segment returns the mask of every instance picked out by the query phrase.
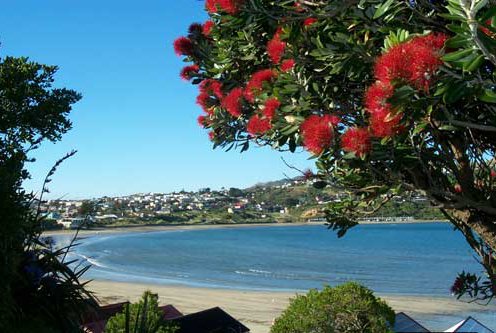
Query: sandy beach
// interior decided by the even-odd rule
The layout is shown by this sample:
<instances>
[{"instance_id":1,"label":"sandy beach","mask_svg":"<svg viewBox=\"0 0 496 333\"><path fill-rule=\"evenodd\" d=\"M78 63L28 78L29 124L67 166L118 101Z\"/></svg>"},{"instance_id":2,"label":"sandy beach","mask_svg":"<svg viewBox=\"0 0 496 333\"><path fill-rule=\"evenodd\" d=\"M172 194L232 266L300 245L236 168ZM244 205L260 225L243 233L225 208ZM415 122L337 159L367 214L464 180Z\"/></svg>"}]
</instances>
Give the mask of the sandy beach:
<instances>
[{"instance_id":1,"label":"sandy beach","mask_svg":"<svg viewBox=\"0 0 496 333\"><path fill-rule=\"evenodd\" d=\"M94 292L102 304L112 303L127 300L136 301L146 289L159 294L161 304L172 304L182 312L186 314L206 309L212 307L219 306L249 327L252 333L268 333L272 322L284 310L295 293L285 292L270 292L248 291L189 287L116 282L110 281L93 281L88 285L90 290ZM488 310L488 308L475 304L469 304L458 301L453 298L410 296L390 296L378 295L386 300L395 311L404 311L414 316L420 314L430 314L434 315L449 314L459 315L462 319L467 311Z\"/></svg>"}]
</instances>

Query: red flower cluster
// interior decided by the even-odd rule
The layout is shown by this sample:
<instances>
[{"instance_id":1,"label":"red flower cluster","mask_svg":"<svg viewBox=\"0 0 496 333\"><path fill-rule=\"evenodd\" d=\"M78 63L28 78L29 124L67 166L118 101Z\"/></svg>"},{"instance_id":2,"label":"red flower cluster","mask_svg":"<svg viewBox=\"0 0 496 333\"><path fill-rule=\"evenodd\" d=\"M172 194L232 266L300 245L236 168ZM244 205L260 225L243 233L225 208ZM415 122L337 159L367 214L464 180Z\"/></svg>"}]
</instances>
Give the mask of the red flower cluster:
<instances>
[{"instance_id":1,"label":"red flower cluster","mask_svg":"<svg viewBox=\"0 0 496 333\"><path fill-rule=\"evenodd\" d=\"M371 138L369 132L367 128L350 128L342 135L341 140L341 145L343 149L348 152L354 152L356 156L362 157L370 151L371 147Z\"/></svg>"},{"instance_id":2,"label":"red flower cluster","mask_svg":"<svg viewBox=\"0 0 496 333\"><path fill-rule=\"evenodd\" d=\"M287 72L291 70L295 65L295 60L293 59L286 59L288 60L284 60L281 65L281 69L283 72Z\"/></svg>"},{"instance_id":3,"label":"red flower cluster","mask_svg":"<svg viewBox=\"0 0 496 333\"><path fill-rule=\"evenodd\" d=\"M198 73L199 71L199 66L197 65L188 65L190 66L186 66L181 70L180 75L180 77L184 80L189 81L193 76L193 75Z\"/></svg>"},{"instance_id":4,"label":"red flower cluster","mask_svg":"<svg viewBox=\"0 0 496 333\"><path fill-rule=\"evenodd\" d=\"M402 114L393 109L388 99L392 97L394 93L394 85L398 83L403 84L408 84L418 89L428 90L432 82L432 78L442 63L441 59L442 51L444 44L448 37L443 34L430 34L426 36L416 37L409 41L395 46L391 48L384 54L377 59L374 69L375 76L378 81L369 88L365 95L365 105L366 109L370 114L369 124L370 130L374 136L380 138L393 136L403 129L400 123L402 118Z\"/></svg>"},{"instance_id":5,"label":"red flower cluster","mask_svg":"<svg viewBox=\"0 0 496 333\"><path fill-rule=\"evenodd\" d=\"M276 33L272 39L267 43L267 52L269 56L269 57L274 64L279 64L281 60L284 53L286 47L286 43L282 41L281 41L279 33Z\"/></svg>"},{"instance_id":6,"label":"red flower cluster","mask_svg":"<svg viewBox=\"0 0 496 333\"><path fill-rule=\"evenodd\" d=\"M402 113L395 113L395 111L387 109L385 109L371 114L369 121L369 125L373 135L376 137L381 138L390 137L394 135L399 133L403 128L400 123L402 117Z\"/></svg>"},{"instance_id":7,"label":"red flower cluster","mask_svg":"<svg viewBox=\"0 0 496 333\"><path fill-rule=\"evenodd\" d=\"M223 100L222 86L221 82L218 81L213 79L207 79L203 81L202 81L199 88L201 92L204 92L210 95L215 95L219 100Z\"/></svg>"},{"instance_id":8,"label":"red flower cluster","mask_svg":"<svg viewBox=\"0 0 496 333\"><path fill-rule=\"evenodd\" d=\"M204 115L200 115L199 117L198 115L197 121L200 126L204 128L206 127L206 123L205 123L207 119L208 118Z\"/></svg>"},{"instance_id":9,"label":"red flower cluster","mask_svg":"<svg viewBox=\"0 0 496 333\"><path fill-rule=\"evenodd\" d=\"M275 97L274 97L267 99L265 103L264 108L262 112L266 119L272 120L274 118L276 111L280 106L281 104L279 100Z\"/></svg>"},{"instance_id":10,"label":"red flower cluster","mask_svg":"<svg viewBox=\"0 0 496 333\"><path fill-rule=\"evenodd\" d=\"M235 88L229 92L222 102L222 106L233 116L235 117L239 117L242 113L242 105L243 89L241 88Z\"/></svg>"},{"instance_id":11,"label":"red flower cluster","mask_svg":"<svg viewBox=\"0 0 496 333\"><path fill-rule=\"evenodd\" d=\"M254 73L248 82L245 89L244 94L245 98L250 102L253 103L256 95L260 93L263 87L263 83L271 81L277 76L276 72L270 69L265 69Z\"/></svg>"},{"instance_id":12,"label":"red flower cluster","mask_svg":"<svg viewBox=\"0 0 496 333\"><path fill-rule=\"evenodd\" d=\"M377 59L374 70L376 78L384 84L394 83L392 81L400 81L411 85L419 89L423 89L428 90L434 74L443 62L440 59L443 46L448 37L444 34L430 34L426 36L416 37L409 41L395 46L390 49L384 54Z\"/></svg>"},{"instance_id":13,"label":"red flower cluster","mask_svg":"<svg viewBox=\"0 0 496 333\"><path fill-rule=\"evenodd\" d=\"M203 81L202 81L199 87L200 93L197 97L197 104L201 106L204 112L210 115L212 114L212 107L213 101L211 97L214 96L221 100L223 99L222 85L219 81L212 79L208 79Z\"/></svg>"},{"instance_id":14,"label":"red flower cluster","mask_svg":"<svg viewBox=\"0 0 496 333\"><path fill-rule=\"evenodd\" d=\"M207 37L210 36L211 31L215 24L213 21L209 20L208 20L203 24L202 29L202 31L203 35Z\"/></svg>"},{"instance_id":15,"label":"red flower cluster","mask_svg":"<svg viewBox=\"0 0 496 333\"><path fill-rule=\"evenodd\" d=\"M211 13L217 13L219 9L227 13L232 15L236 14L239 10L241 6L243 1L241 0L206 0L205 2L205 6L208 12Z\"/></svg>"},{"instance_id":16,"label":"red flower cluster","mask_svg":"<svg viewBox=\"0 0 496 333\"><path fill-rule=\"evenodd\" d=\"M188 56L192 55L193 53L193 44L191 40L189 38L181 36L175 40L173 45L174 47L175 53L179 56L183 55Z\"/></svg>"},{"instance_id":17,"label":"red flower cluster","mask_svg":"<svg viewBox=\"0 0 496 333\"><path fill-rule=\"evenodd\" d=\"M304 20L303 25L306 27L308 27L312 25L318 21L316 18L308 18Z\"/></svg>"},{"instance_id":18,"label":"red flower cluster","mask_svg":"<svg viewBox=\"0 0 496 333\"><path fill-rule=\"evenodd\" d=\"M331 146L334 132L332 123L336 121L329 115L320 116L316 115L311 115L301 124L300 128L303 138L303 143L306 149L316 155L320 155L323 151Z\"/></svg>"},{"instance_id":19,"label":"red flower cluster","mask_svg":"<svg viewBox=\"0 0 496 333\"><path fill-rule=\"evenodd\" d=\"M249 120L247 124L247 131L249 134L256 135L262 135L264 134L272 128L272 126L269 119L265 118L262 118L258 115L253 115Z\"/></svg>"}]
</instances>

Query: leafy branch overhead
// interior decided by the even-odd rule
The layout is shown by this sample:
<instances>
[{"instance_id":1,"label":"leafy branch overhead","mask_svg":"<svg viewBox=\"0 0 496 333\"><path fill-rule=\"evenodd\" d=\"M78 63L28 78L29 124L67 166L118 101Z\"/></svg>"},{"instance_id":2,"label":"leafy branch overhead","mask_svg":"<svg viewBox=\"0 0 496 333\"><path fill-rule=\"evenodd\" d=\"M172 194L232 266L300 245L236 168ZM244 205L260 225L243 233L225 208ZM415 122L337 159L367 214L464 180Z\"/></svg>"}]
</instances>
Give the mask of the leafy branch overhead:
<instances>
[{"instance_id":1,"label":"leafy branch overhead","mask_svg":"<svg viewBox=\"0 0 496 333\"><path fill-rule=\"evenodd\" d=\"M203 111L197 121L207 130L214 147L248 149L251 144L270 146L277 150L306 150L316 162L320 187L331 184L345 188L351 193L350 199L338 207L330 207L329 222L341 235L354 225L355 218L379 209L389 198L406 191L421 190L463 234L482 259L493 257L485 249L496 249L496 169L494 157L496 148L496 60L496 2L492 0L413 0L395 1L367 0L331 1L207 0L204 5L210 17L206 23L192 23L187 34L174 42L175 52L189 63L181 72L181 77L199 87L198 103ZM482 262L487 272L496 272L492 262Z\"/></svg>"}]
</instances>

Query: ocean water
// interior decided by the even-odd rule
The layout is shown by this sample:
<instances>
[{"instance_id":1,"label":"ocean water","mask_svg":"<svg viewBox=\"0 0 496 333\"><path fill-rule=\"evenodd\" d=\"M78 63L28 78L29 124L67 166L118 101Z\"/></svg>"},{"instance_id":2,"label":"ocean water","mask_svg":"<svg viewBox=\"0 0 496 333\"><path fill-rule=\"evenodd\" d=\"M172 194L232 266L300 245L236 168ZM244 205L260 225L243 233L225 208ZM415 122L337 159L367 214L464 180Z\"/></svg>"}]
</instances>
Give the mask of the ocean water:
<instances>
[{"instance_id":1,"label":"ocean water","mask_svg":"<svg viewBox=\"0 0 496 333\"><path fill-rule=\"evenodd\" d=\"M451 284L460 270L479 272L480 268L460 233L453 231L451 225L443 223L360 225L348 232L345 237L339 238L323 225L276 227L267 226L230 229L186 230L96 236L83 240L74 253L94 265L86 277L120 280L165 283L176 283L195 286L266 290L307 290L311 288L320 288L326 284L333 285L352 280L358 281L379 293L448 296Z\"/></svg>"},{"instance_id":2,"label":"ocean water","mask_svg":"<svg viewBox=\"0 0 496 333\"><path fill-rule=\"evenodd\" d=\"M351 280L357 281L381 294L441 296L450 297L449 288L459 271L481 272L481 270L463 236L448 223L423 223L419 224L408 224L360 225L351 230L342 239L322 225L276 227L271 226L201 230L181 230L94 236L83 239L72 255L92 264L85 277L109 280L253 290L286 291L303 291L328 285L334 285ZM439 329L464 318L446 316L423 316L423 323ZM492 312L485 311L478 313L469 313L492 327L496 327L496 319Z\"/></svg>"}]
</instances>

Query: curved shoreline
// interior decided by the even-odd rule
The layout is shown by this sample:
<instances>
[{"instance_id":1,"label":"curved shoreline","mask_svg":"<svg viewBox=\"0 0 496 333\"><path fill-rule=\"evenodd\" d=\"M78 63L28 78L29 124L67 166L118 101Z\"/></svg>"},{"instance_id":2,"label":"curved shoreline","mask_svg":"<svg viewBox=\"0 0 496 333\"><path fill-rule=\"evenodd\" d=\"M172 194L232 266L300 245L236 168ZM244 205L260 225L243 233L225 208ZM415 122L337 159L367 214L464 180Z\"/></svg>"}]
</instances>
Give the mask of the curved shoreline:
<instances>
[{"instance_id":1,"label":"curved shoreline","mask_svg":"<svg viewBox=\"0 0 496 333\"><path fill-rule=\"evenodd\" d=\"M113 227L105 227L90 229L82 229L79 231L79 235L84 236L118 233L131 233L135 232L140 233L177 230L196 230L219 229L241 228L252 227L284 227L299 226L320 225L325 226L326 222L294 222L292 223L248 223L232 224L228 223L224 224L185 224L163 225L136 225ZM434 223L449 223L448 221L442 220L416 220L409 222L361 222L358 224L367 225L372 225L411 224ZM55 230L43 231L42 236L48 237L52 236L73 234L77 231L74 229L65 229L63 230Z\"/></svg>"}]
</instances>

